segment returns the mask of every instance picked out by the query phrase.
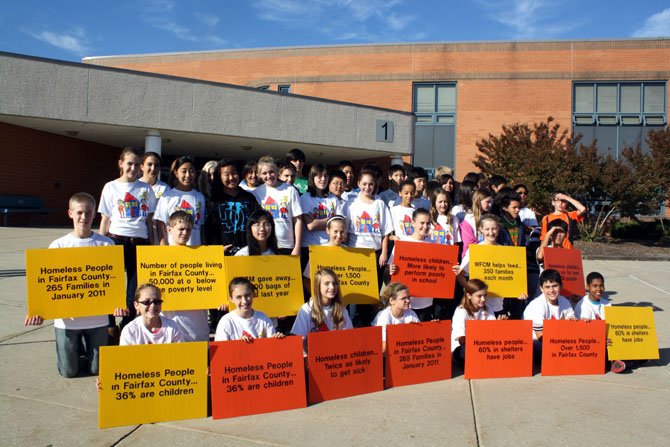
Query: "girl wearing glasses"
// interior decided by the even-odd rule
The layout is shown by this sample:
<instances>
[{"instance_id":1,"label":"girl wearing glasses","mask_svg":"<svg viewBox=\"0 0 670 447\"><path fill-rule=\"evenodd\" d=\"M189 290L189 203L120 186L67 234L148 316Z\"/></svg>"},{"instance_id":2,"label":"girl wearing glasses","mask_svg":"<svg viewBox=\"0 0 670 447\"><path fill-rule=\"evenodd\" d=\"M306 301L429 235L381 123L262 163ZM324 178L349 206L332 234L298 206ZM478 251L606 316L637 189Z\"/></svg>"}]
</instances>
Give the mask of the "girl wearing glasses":
<instances>
[{"instance_id":1,"label":"girl wearing glasses","mask_svg":"<svg viewBox=\"0 0 670 447\"><path fill-rule=\"evenodd\" d=\"M274 221L271 215L266 211L262 209L258 209L249 216L246 228L246 233L247 245L236 252L234 256L274 255L278 253L277 242L275 231Z\"/></svg>"},{"instance_id":2,"label":"girl wearing glasses","mask_svg":"<svg viewBox=\"0 0 670 447\"><path fill-rule=\"evenodd\" d=\"M161 297L161 291L155 286L151 284L141 284L136 291L134 301L134 307L138 316L123 328L120 338L120 346L129 345L175 343L183 342L184 338L176 324L168 318L160 315L163 301Z\"/></svg>"}]
</instances>

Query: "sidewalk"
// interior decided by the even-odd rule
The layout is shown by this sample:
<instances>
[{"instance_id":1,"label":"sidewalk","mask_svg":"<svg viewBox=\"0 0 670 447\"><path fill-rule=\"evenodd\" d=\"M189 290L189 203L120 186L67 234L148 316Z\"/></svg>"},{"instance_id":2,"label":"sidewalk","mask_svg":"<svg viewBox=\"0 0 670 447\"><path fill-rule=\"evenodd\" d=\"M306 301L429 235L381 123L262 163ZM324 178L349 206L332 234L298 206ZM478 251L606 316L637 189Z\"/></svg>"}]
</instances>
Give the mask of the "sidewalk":
<instances>
[{"instance_id":1,"label":"sidewalk","mask_svg":"<svg viewBox=\"0 0 670 447\"><path fill-rule=\"evenodd\" d=\"M450 380L386 390L382 392L322 403L304 409L223 420L201 419L98 430L97 425L97 398L93 377L63 379L57 373L52 322L36 329L23 327L26 308L24 248L44 248L68 229L0 228L0 446L86 446L221 445L340 446L366 445L404 446L408 445L503 446L585 445L590 446L633 444L644 446L668 446L670 431L667 416L670 408L670 262L584 261L586 271L598 270L605 276L610 298L615 305L653 305L661 358L628 374L608 374L596 376L533 377L512 379L464 380L461 374Z\"/></svg>"}]
</instances>

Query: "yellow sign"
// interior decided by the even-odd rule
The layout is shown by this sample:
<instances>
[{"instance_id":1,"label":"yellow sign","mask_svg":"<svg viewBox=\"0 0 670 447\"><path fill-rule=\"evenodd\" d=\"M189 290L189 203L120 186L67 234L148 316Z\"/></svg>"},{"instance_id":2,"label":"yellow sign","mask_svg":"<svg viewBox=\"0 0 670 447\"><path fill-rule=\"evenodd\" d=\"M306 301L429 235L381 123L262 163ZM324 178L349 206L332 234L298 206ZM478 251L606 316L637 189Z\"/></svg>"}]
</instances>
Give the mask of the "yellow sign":
<instances>
[{"instance_id":1,"label":"yellow sign","mask_svg":"<svg viewBox=\"0 0 670 447\"><path fill-rule=\"evenodd\" d=\"M516 298L527 291L526 249L522 247L480 245L476 244L469 247L470 265L470 278L483 280L489 287L488 292L489 296L499 297Z\"/></svg>"},{"instance_id":2,"label":"yellow sign","mask_svg":"<svg viewBox=\"0 0 670 447\"><path fill-rule=\"evenodd\" d=\"M120 346L101 346L100 369L100 380L98 426L102 428L176 420L207 417L207 367L208 345L205 341L185 343Z\"/></svg>"},{"instance_id":3,"label":"yellow sign","mask_svg":"<svg viewBox=\"0 0 670 447\"><path fill-rule=\"evenodd\" d=\"M302 287L302 278L299 258L295 256L288 256L274 255L272 256L229 256L225 258L227 279L226 283L236 277L247 277L257 288L257 296L253 304L253 308L263 312L270 317L296 315L300 307L304 302ZM224 296L226 302L233 308L235 307L228 301L229 294L227 289Z\"/></svg>"},{"instance_id":4,"label":"yellow sign","mask_svg":"<svg viewBox=\"0 0 670 447\"><path fill-rule=\"evenodd\" d=\"M26 266L28 315L34 316L38 315L45 319L80 317L112 314L115 307L125 307L125 278L122 246L96 246L89 247L46 249L34 249L26 250Z\"/></svg>"},{"instance_id":5,"label":"yellow sign","mask_svg":"<svg viewBox=\"0 0 670 447\"><path fill-rule=\"evenodd\" d=\"M634 360L659 359L658 339L657 338L652 307L640 307L606 306L605 311L605 318L607 325L607 338L611 340L611 346L607 346L609 360Z\"/></svg>"},{"instance_id":6,"label":"yellow sign","mask_svg":"<svg viewBox=\"0 0 670 447\"><path fill-rule=\"evenodd\" d=\"M359 248L324 246L309 246L310 266L310 276L313 286L315 273L322 268L327 268L332 270L338 275L344 304L373 304L379 302L379 292L377 279L376 260L374 250L370 249Z\"/></svg>"},{"instance_id":7,"label":"yellow sign","mask_svg":"<svg viewBox=\"0 0 670 447\"><path fill-rule=\"evenodd\" d=\"M137 266L138 284L150 283L155 285L161 289L164 301L163 310L190 310L216 308L227 302L227 286L225 278L224 261L224 252L222 246L137 246Z\"/></svg>"}]
</instances>

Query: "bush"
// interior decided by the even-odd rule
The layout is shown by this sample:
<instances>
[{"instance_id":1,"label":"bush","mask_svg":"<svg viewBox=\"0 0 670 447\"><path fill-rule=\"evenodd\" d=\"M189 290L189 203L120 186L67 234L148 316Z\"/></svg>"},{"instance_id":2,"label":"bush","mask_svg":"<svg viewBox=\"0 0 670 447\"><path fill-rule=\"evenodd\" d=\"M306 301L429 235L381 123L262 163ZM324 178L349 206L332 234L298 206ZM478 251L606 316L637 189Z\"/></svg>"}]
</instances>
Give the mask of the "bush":
<instances>
[{"instance_id":1,"label":"bush","mask_svg":"<svg viewBox=\"0 0 670 447\"><path fill-rule=\"evenodd\" d=\"M551 116L544 122L531 125L523 124L504 125L499 136L490 135L476 143L479 153L474 164L489 177L495 174L503 175L513 183L525 183L529 189L528 204L541 214L551 211L549 201L552 194L559 190L565 191L588 207L594 206L596 210L595 220L583 226L587 238L596 239L603 236L603 228L612 215L620 215L634 218L638 214L651 215L657 212L662 201L669 198L670 184L670 128L649 132L648 137L650 153L643 152L640 146L623 148L621 158L604 157L597 151L597 141L586 147L581 142L581 135L570 135L567 129L562 130Z\"/></svg>"},{"instance_id":2,"label":"bush","mask_svg":"<svg viewBox=\"0 0 670 447\"><path fill-rule=\"evenodd\" d=\"M611 233L613 238L653 241L658 241L664 238L664 230L660 221L651 221L625 220L621 219L613 224ZM668 222L666 221L665 225L667 226Z\"/></svg>"}]
</instances>

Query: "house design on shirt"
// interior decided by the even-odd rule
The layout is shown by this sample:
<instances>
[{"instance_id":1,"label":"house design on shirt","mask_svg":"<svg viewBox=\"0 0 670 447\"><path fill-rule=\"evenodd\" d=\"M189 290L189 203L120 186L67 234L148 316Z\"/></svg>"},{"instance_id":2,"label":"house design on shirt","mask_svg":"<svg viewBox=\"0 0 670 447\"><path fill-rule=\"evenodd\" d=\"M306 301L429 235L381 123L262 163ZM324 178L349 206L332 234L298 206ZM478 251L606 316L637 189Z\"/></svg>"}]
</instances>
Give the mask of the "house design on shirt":
<instances>
[{"instance_id":1,"label":"house design on shirt","mask_svg":"<svg viewBox=\"0 0 670 447\"><path fill-rule=\"evenodd\" d=\"M365 210L360 216L356 218L356 227L359 233L375 233L379 234L380 232L379 220L376 216L373 219Z\"/></svg>"},{"instance_id":2,"label":"house design on shirt","mask_svg":"<svg viewBox=\"0 0 670 447\"><path fill-rule=\"evenodd\" d=\"M327 218L331 216L331 211L327 206L325 203L320 203L312 209L311 214L313 219L316 220L323 219Z\"/></svg>"},{"instance_id":3,"label":"house design on shirt","mask_svg":"<svg viewBox=\"0 0 670 447\"><path fill-rule=\"evenodd\" d=\"M193 216L194 220L194 223L198 224L200 220L201 214L200 205L201 204L197 203L195 208L188 202L184 199L182 199L181 203L175 207L173 211L183 211Z\"/></svg>"},{"instance_id":4,"label":"house design on shirt","mask_svg":"<svg viewBox=\"0 0 670 447\"><path fill-rule=\"evenodd\" d=\"M448 244L452 239L451 233L446 231L444 227L438 224L433 227L431 239L436 243L441 244Z\"/></svg>"},{"instance_id":5,"label":"house design on shirt","mask_svg":"<svg viewBox=\"0 0 670 447\"><path fill-rule=\"evenodd\" d=\"M143 216L147 216L147 212L146 199L143 199L143 203L141 204L140 200L127 191L122 202L120 199L118 202L118 208L121 218L137 218Z\"/></svg>"},{"instance_id":6,"label":"house design on shirt","mask_svg":"<svg viewBox=\"0 0 670 447\"><path fill-rule=\"evenodd\" d=\"M412 235L413 233L412 220L411 216L404 214L403 219L400 223L400 227L402 228L404 235Z\"/></svg>"},{"instance_id":7,"label":"house design on shirt","mask_svg":"<svg viewBox=\"0 0 670 447\"><path fill-rule=\"evenodd\" d=\"M279 217L279 208L275 200L271 197L267 197L266 201L262 204L263 208L267 211L271 213L273 218L275 219Z\"/></svg>"}]
</instances>

